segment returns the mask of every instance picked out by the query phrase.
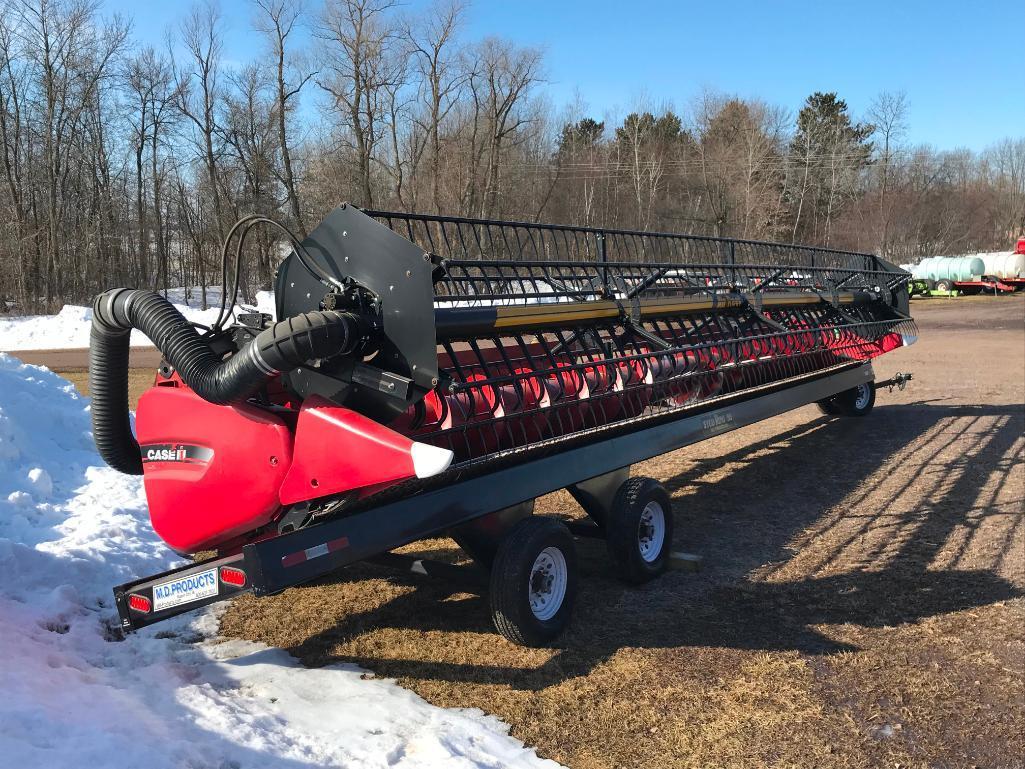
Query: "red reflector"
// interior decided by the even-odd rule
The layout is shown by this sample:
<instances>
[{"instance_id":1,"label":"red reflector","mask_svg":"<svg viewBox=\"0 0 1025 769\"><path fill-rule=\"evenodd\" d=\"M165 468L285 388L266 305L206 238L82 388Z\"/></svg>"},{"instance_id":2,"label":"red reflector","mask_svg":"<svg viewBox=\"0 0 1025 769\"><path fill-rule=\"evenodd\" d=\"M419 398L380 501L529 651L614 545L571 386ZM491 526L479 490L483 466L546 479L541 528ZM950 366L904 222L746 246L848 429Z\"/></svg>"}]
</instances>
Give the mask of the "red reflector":
<instances>
[{"instance_id":1,"label":"red reflector","mask_svg":"<svg viewBox=\"0 0 1025 769\"><path fill-rule=\"evenodd\" d=\"M151 610L151 602L147 597L137 594L130 594L128 598L129 607L134 610L143 613L149 613Z\"/></svg>"},{"instance_id":2,"label":"red reflector","mask_svg":"<svg viewBox=\"0 0 1025 769\"><path fill-rule=\"evenodd\" d=\"M242 570L229 567L220 567L220 580L226 584L238 587L243 587L246 583L246 575Z\"/></svg>"}]
</instances>

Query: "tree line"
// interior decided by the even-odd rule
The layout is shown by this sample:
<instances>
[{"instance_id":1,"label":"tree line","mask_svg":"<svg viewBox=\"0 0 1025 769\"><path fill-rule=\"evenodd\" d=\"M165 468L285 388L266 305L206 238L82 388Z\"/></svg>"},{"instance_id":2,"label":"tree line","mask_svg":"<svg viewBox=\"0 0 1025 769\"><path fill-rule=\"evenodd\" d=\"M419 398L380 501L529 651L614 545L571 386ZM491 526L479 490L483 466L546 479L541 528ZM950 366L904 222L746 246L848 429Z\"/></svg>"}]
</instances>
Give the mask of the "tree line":
<instances>
[{"instance_id":1,"label":"tree line","mask_svg":"<svg viewBox=\"0 0 1025 769\"><path fill-rule=\"evenodd\" d=\"M785 241L876 252L898 262L929 254L1006 248L1011 238L1025 230L1025 139L1008 139L982 152L944 151L907 144L907 96L882 92L864 116L856 117L836 93L814 93L794 113L762 101L705 92L684 110L643 105L621 118L597 117L579 106L555 108L546 97L543 52L496 36L468 40L462 0L440 0L419 14L410 13L391 0L325 0L318 8L293 0L250 0L250 19L225 19L215 4L198 4L187 10L162 47L136 43L129 19L105 15L98 0L0 0L0 307L42 313L118 284L150 288L198 286L198 301L206 303L206 286L220 284L220 247L235 220L252 212L275 217L301 237L342 200L366 207ZM273 232L258 231L246 255L244 291L268 284L280 252ZM254 37L252 61L225 62L224 37L229 25L244 26Z\"/></svg>"}]
</instances>

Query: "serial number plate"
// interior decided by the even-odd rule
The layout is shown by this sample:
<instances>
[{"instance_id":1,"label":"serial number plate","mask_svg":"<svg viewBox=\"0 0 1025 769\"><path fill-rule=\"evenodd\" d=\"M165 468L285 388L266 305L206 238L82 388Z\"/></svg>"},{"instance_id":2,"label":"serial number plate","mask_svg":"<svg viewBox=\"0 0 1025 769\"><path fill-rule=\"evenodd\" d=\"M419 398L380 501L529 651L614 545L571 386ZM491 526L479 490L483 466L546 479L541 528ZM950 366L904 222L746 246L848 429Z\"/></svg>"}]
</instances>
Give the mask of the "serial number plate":
<instances>
[{"instance_id":1,"label":"serial number plate","mask_svg":"<svg viewBox=\"0 0 1025 769\"><path fill-rule=\"evenodd\" d=\"M159 611L218 595L217 569L215 568L153 586L154 610Z\"/></svg>"}]
</instances>

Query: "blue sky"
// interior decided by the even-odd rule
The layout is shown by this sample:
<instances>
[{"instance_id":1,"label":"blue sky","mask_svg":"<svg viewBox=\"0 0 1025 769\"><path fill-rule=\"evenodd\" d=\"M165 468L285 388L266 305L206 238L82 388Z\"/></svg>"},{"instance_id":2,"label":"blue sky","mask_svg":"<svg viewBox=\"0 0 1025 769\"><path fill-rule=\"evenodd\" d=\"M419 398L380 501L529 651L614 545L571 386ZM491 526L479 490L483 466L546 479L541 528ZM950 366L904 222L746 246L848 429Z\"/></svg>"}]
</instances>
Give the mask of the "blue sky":
<instances>
[{"instance_id":1,"label":"blue sky","mask_svg":"<svg viewBox=\"0 0 1025 769\"><path fill-rule=\"evenodd\" d=\"M557 107L580 99L597 118L608 112L623 114L643 97L656 104L669 101L682 111L703 88L765 100L796 112L805 97L816 90L835 90L859 115L879 91L905 90L910 102L908 140L947 149L965 147L979 150L1006 136L1025 136L1025 0L844 2L780 0L691 2L608 0L477 0L470 7L463 37L504 36L545 50L547 91ZM177 21L188 6L187 0L165 2L106 0L106 11L122 11L135 19L135 37L159 44L163 29ZM229 27L225 56L243 61L254 53L250 0L219 0ZM415 12L425 0L407 0L406 7Z\"/></svg>"}]
</instances>

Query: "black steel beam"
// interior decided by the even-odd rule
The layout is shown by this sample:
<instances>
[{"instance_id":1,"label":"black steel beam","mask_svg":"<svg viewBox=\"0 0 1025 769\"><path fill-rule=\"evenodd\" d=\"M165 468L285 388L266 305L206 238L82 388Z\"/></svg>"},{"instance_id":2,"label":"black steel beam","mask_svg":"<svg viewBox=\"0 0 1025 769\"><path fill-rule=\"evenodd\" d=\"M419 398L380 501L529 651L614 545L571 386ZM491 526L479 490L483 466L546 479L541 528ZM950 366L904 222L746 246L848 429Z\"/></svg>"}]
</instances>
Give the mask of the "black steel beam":
<instances>
[{"instance_id":1,"label":"black steel beam","mask_svg":"<svg viewBox=\"0 0 1025 769\"><path fill-rule=\"evenodd\" d=\"M190 564L117 586L113 590L123 632L129 632L234 596L252 589L256 569L243 553ZM157 609L159 602L154 593L155 588L213 571L215 589L212 595L196 600L191 600L161 609ZM220 568L225 566L240 570L246 575L246 584L240 586L224 583L220 577ZM137 595L149 602L152 610L145 612L129 607L130 595Z\"/></svg>"},{"instance_id":2,"label":"black steel beam","mask_svg":"<svg viewBox=\"0 0 1025 769\"><path fill-rule=\"evenodd\" d=\"M246 561L258 565L258 579L253 587L258 595L269 594L317 578L334 570L440 532L479 517L574 484L826 398L873 379L871 364L858 364L826 376L808 377L780 390L735 401L679 419L461 481L347 517L328 521L293 533L246 546Z\"/></svg>"}]
</instances>

